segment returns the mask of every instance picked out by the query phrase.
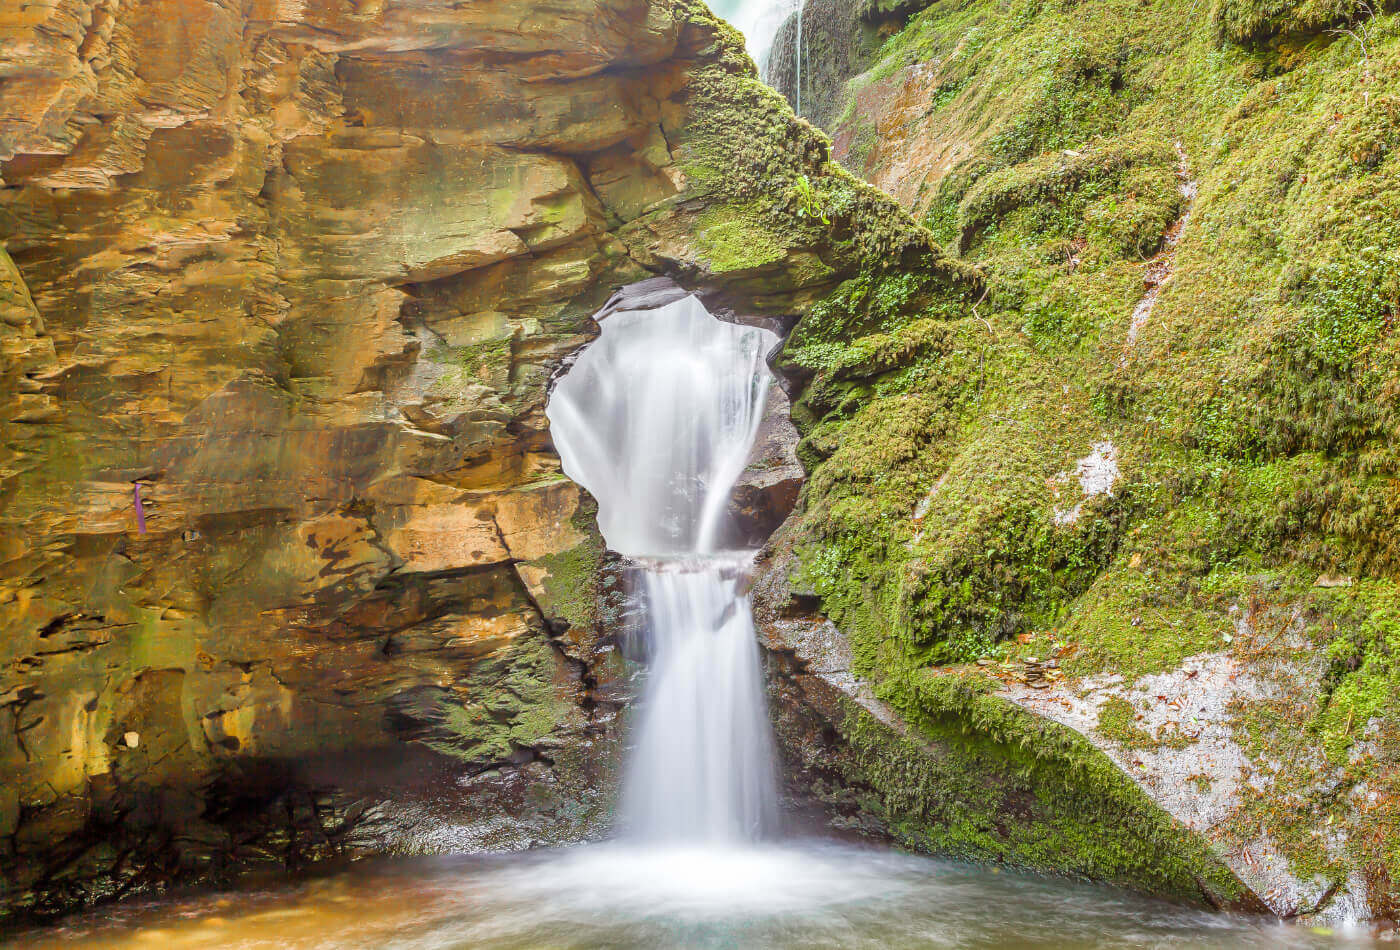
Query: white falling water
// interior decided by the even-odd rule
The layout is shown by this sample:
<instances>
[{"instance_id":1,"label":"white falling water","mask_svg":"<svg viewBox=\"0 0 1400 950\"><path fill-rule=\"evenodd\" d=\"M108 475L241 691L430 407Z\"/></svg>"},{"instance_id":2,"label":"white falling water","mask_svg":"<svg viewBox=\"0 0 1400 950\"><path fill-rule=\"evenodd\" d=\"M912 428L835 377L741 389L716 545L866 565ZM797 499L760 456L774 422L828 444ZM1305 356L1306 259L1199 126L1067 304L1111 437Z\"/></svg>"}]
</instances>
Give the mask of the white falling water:
<instances>
[{"instance_id":1,"label":"white falling water","mask_svg":"<svg viewBox=\"0 0 1400 950\"><path fill-rule=\"evenodd\" d=\"M803 19L805 3L799 1L796 12L796 25L794 47L794 67L795 71L794 94L794 111L798 116L802 116L802 66L803 44Z\"/></svg>"},{"instance_id":2,"label":"white falling water","mask_svg":"<svg viewBox=\"0 0 1400 950\"><path fill-rule=\"evenodd\" d=\"M601 337L588 347L555 388L547 410L552 434L566 473L598 499L600 528L611 549L636 556L711 552L719 541L730 491L744 468L758 429L770 376L762 358L776 338L765 330L718 321L692 296L654 311L623 311L603 318Z\"/></svg>"},{"instance_id":3,"label":"white falling water","mask_svg":"<svg viewBox=\"0 0 1400 950\"><path fill-rule=\"evenodd\" d=\"M800 0L712 0L711 5L714 12L736 27L745 36L747 47L761 74L765 72L775 39L783 23L796 11L800 9Z\"/></svg>"},{"instance_id":4,"label":"white falling water","mask_svg":"<svg viewBox=\"0 0 1400 950\"><path fill-rule=\"evenodd\" d=\"M772 827L777 809L771 741L749 601L740 591L752 552L717 552L726 529L728 499L753 446L771 378L762 356L777 338L767 331L717 321L693 297L658 309L615 313L603 319L601 337L586 349L552 393L547 412L565 472L598 499L600 528L610 547L635 559L649 673L634 727L635 749L625 776L621 814L624 833L640 841L722 844L756 840Z\"/></svg>"},{"instance_id":5,"label":"white falling water","mask_svg":"<svg viewBox=\"0 0 1400 950\"><path fill-rule=\"evenodd\" d=\"M770 742L756 644L748 600L737 592L749 560L747 556L651 562L643 566L644 619L651 646L651 674L643 696L634 757L626 776L621 811L625 832L643 841L734 842L757 839L774 827L775 799Z\"/></svg>"}]
</instances>

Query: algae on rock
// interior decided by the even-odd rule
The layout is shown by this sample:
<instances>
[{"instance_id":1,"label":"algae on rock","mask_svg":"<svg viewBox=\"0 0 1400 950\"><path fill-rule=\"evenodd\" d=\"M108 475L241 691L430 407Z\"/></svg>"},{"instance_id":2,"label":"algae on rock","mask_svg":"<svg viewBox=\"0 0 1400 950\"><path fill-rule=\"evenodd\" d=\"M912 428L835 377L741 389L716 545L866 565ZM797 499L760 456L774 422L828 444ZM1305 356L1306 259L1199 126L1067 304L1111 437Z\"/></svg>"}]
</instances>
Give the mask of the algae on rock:
<instances>
[{"instance_id":1,"label":"algae on rock","mask_svg":"<svg viewBox=\"0 0 1400 950\"><path fill-rule=\"evenodd\" d=\"M1073 5L916 3L829 110L835 155L910 208L986 285L971 309L903 295L898 277L873 273L820 301L795 328L781 360L806 387L794 409L811 475L793 532L799 577L851 639L856 672L874 683L904 683L945 667L995 679L1004 698L1048 715L1052 695L1075 707L1064 715L1160 800L1158 757L1137 766L1126 752L1145 740L1109 708L1102 733L1080 708L1075 685L1115 676L1120 703L1147 677L1181 678L1208 662L1239 669L1258 690L1210 707L1210 723L1183 712L1180 735L1229 733L1219 775L1197 775L1201 795L1239 809L1236 822L1178 816L1220 842L1226 860L1281 913L1383 918L1394 914L1400 835L1400 706L1380 657L1397 571L1400 294L1393 249L1400 245L1400 54L1395 17L1384 8L1216 7L1210 23L1190 4L1095 1ZM1076 465L1099 445L1110 446L1119 475L1110 492L1089 495L1075 482ZM1023 671L1050 658L1060 680L1027 690ZM887 697L911 722L928 713L918 692ZM1276 704L1270 689L1297 694Z\"/></svg>"}]
</instances>

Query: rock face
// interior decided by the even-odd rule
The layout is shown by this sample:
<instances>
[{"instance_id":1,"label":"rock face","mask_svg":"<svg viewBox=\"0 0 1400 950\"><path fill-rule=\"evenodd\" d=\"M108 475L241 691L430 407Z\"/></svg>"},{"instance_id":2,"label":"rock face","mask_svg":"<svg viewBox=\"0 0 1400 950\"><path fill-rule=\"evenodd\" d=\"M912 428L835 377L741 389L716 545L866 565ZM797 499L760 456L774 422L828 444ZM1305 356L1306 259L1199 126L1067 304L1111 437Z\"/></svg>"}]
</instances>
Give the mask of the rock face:
<instances>
[{"instance_id":1,"label":"rock face","mask_svg":"<svg viewBox=\"0 0 1400 950\"><path fill-rule=\"evenodd\" d=\"M775 379L768 394L764 413L746 469L733 487L731 514L740 536L737 546L756 549L765 542L791 513L796 505L805 474L795 452L798 437L790 419L790 403L780 384Z\"/></svg>"},{"instance_id":2,"label":"rock face","mask_svg":"<svg viewBox=\"0 0 1400 950\"><path fill-rule=\"evenodd\" d=\"M808 484L771 569L784 577L768 597L781 689L843 695L792 732L795 761L840 763L850 788L869 788L871 808L920 846L1131 880L1146 863L1140 840L1079 848L993 809L949 809L972 798L960 776L911 762L900 742L876 743L850 704L877 701L924 746L958 737L990 776L1016 747L1032 789L1038 769L1062 775L1061 787L1115 789L1158 805L1279 916L1334 920L1393 920L1400 916L1400 621L1400 336L1395 331L1400 305L1400 54L1392 8L1219 2L1206 15L1189 4L1091 0L1067 6L812 0L803 112L826 122L841 161L892 195L986 282L973 307L955 305L907 271L861 274L812 307L794 328L776 364L791 380ZM1091 810L1038 813L1067 830ZM849 649L828 654L824 614Z\"/></svg>"},{"instance_id":3,"label":"rock face","mask_svg":"<svg viewBox=\"0 0 1400 950\"><path fill-rule=\"evenodd\" d=\"M239 0L45 0L0 10L0 344L0 627L0 910L57 911L85 901L261 863L285 866L332 854L391 848L512 847L589 835L602 817L626 674L598 612L600 545L589 500L561 475L542 414L550 375L597 330L590 317L618 287L662 272L747 313L795 313L877 253L957 284L962 279L888 200L827 164L826 143L759 84L736 36L691 0L475 0L471 3ZM800 213L798 182L832 204L821 222Z\"/></svg>"},{"instance_id":4,"label":"rock face","mask_svg":"<svg viewBox=\"0 0 1400 950\"><path fill-rule=\"evenodd\" d=\"M865 675L844 633L816 610L818 598L792 585L794 519L764 552L754 594L757 624L768 661L770 689L790 802L823 814L830 826L852 835L892 840L906 847L974 861L998 863L1126 885L1147 893L1215 907L1255 912L1268 910L1266 903L1208 845L1200 827L1186 825L1120 771L1085 737L1038 714L1028 713L954 675L916 686L918 705L888 703Z\"/></svg>"}]
</instances>

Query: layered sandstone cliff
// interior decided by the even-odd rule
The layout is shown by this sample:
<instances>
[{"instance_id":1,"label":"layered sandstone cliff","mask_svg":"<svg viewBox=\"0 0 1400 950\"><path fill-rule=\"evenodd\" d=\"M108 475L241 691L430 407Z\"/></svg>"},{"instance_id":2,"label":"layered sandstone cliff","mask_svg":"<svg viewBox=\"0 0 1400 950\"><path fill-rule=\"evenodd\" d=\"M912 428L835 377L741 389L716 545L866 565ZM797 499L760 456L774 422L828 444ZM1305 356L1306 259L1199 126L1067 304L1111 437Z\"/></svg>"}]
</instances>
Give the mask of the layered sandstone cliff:
<instances>
[{"instance_id":1,"label":"layered sandstone cliff","mask_svg":"<svg viewBox=\"0 0 1400 950\"><path fill-rule=\"evenodd\" d=\"M49 0L0 9L0 339L3 343L0 476L0 907L44 910L260 862L285 866L328 855L394 848L510 847L593 834L602 819L625 675L599 614L601 548L588 499L561 475L542 412L551 373L597 330L590 318L619 286L661 272L748 312L792 313L876 254L942 274L930 241L884 198L827 165L825 144L757 83L737 37L690 0L388 0ZM822 222L801 215L796 182L835 188L845 205Z\"/></svg>"}]
</instances>

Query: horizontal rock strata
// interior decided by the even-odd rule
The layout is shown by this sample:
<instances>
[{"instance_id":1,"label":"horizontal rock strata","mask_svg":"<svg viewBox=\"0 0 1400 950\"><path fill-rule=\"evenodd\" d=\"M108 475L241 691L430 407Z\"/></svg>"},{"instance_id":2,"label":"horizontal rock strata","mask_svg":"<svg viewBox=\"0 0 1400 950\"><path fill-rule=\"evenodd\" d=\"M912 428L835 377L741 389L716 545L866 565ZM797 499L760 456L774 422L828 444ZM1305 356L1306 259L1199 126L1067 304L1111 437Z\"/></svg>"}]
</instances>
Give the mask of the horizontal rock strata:
<instances>
[{"instance_id":1,"label":"horizontal rock strata","mask_svg":"<svg viewBox=\"0 0 1400 950\"><path fill-rule=\"evenodd\" d=\"M590 500L562 476L542 415L551 374L597 331L591 317L619 287L663 272L745 313L793 313L875 252L937 264L931 242L885 199L826 164L826 144L758 84L737 36L690 0L475 0L471 3L230 0L43 0L0 9L0 446L0 910L46 911L262 862L285 866L335 854L390 848L510 847L587 835L599 827L626 675L597 606L602 552ZM790 198L797 179L847 195L844 213L823 225L797 217Z\"/></svg>"}]
</instances>

